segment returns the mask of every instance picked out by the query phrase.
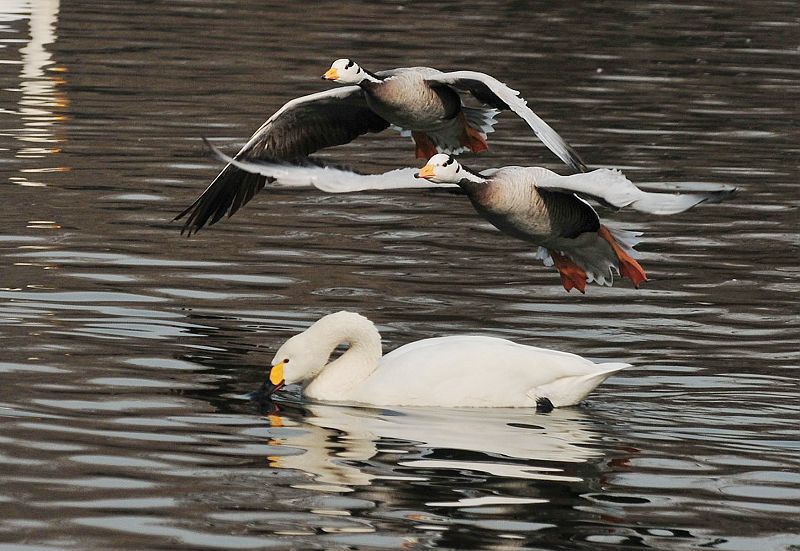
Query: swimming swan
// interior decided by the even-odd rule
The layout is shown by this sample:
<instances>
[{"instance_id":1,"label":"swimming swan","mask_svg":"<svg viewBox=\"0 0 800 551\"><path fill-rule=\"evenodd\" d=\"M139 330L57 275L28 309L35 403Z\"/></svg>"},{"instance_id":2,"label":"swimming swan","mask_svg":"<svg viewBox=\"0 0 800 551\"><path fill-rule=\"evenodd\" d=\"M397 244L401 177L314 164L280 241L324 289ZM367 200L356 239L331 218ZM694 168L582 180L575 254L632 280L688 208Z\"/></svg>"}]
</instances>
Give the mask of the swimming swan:
<instances>
[{"instance_id":1,"label":"swimming swan","mask_svg":"<svg viewBox=\"0 0 800 551\"><path fill-rule=\"evenodd\" d=\"M531 110L519 93L486 73L471 71L444 72L428 67L399 68L371 73L349 59L339 59L334 62L322 79L347 85L293 99L278 110L255 132L234 158L244 162L261 160L286 161L301 159L323 148L348 143L362 134L380 132L391 126L405 135L411 136L416 144L416 157L426 159L440 151L455 154L465 151L485 151L487 134L492 132L497 114L502 110L510 110L525 121L537 137L563 161L576 171L587 171L586 167L572 147L554 130ZM190 234L215 223L225 215L231 216L263 188L269 177L242 171L232 163L224 168L198 199L177 216L176 220L188 215L182 231ZM480 107L469 107L463 104L468 100L479 103Z\"/></svg>"},{"instance_id":2,"label":"swimming swan","mask_svg":"<svg viewBox=\"0 0 800 551\"><path fill-rule=\"evenodd\" d=\"M593 389L614 373L631 365L624 363L595 363L573 354L517 344L501 338L482 336L452 336L425 339L407 344L383 356L380 335L372 322L357 313L341 311L323 317L301 333L290 338L280 347L271 363L268 392L272 394L287 384L302 383L305 397L327 402L346 402L385 406L508 407L550 408L577 404ZM329 363L329 356L338 345L346 342L350 346L341 356Z\"/></svg>"}]
</instances>

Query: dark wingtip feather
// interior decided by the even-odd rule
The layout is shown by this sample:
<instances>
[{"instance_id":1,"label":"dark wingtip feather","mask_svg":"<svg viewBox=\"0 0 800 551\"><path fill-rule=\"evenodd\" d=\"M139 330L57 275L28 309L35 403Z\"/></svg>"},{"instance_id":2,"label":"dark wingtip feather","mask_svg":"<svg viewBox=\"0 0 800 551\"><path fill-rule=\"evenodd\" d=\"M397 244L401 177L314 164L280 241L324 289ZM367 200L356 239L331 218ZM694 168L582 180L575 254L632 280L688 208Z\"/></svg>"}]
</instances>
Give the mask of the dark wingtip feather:
<instances>
[{"instance_id":1,"label":"dark wingtip feather","mask_svg":"<svg viewBox=\"0 0 800 551\"><path fill-rule=\"evenodd\" d=\"M575 150L570 147L568 148L569 158L569 165L575 172L585 173L590 171L589 167L583 161Z\"/></svg>"},{"instance_id":2,"label":"dark wingtip feather","mask_svg":"<svg viewBox=\"0 0 800 551\"><path fill-rule=\"evenodd\" d=\"M174 218L176 221L188 215L180 233L189 236L195 234L204 227L213 225L226 215L230 216L243 206L259 191L263 188L267 180L265 176L249 173L231 165L227 165L201 195L193 203ZM218 151L204 136L203 141L213 152Z\"/></svg>"},{"instance_id":3,"label":"dark wingtip feather","mask_svg":"<svg viewBox=\"0 0 800 551\"><path fill-rule=\"evenodd\" d=\"M709 192L705 194L705 198L703 202L712 204L722 202L726 200L738 192L738 188L734 187L732 188Z\"/></svg>"}]
</instances>

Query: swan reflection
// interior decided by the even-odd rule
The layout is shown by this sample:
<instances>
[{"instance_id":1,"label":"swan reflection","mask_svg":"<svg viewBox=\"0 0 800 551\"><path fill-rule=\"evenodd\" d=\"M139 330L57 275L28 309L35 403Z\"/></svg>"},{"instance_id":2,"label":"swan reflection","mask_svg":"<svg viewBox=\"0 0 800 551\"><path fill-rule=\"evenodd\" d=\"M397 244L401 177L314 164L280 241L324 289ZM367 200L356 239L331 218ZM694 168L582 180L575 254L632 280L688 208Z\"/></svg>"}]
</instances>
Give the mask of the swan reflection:
<instances>
[{"instance_id":1,"label":"swan reflection","mask_svg":"<svg viewBox=\"0 0 800 551\"><path fill-rule=\"evenodd\" d=\"M404 408L387 409L311 404L304 406L305 417L278 413L268 415L273 429L281 427L269 444L288 447L287 454L269 458L273 467L299 470L311 476L313 483L302 487L335 491L351 491L353 486L369 485L375 479L428 480L422 472L439 469L479 472L500 477L571 482L582 480L565 474L562 464L582 462L601 454L586 445L597 438L589 418L576 408L556 410L548 415L536 414L526 409L496 409ZM389 461L380 461L381 454L399 456ZM457 455L453 451L468 452Z\"/></svg>"}]
</instances>

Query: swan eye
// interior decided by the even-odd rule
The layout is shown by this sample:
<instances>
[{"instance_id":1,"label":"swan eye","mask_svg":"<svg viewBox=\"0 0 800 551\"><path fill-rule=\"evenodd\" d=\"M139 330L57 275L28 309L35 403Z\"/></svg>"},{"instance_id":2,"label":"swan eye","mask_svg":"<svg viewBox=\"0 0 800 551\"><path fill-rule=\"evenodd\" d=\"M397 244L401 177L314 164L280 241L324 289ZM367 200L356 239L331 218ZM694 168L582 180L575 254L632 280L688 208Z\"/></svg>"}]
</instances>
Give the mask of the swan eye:
<instances>
[{"instance_id":1,"label":"swan eye","mask_svg":"<svg viewBox=\"0 0 800 551\"><path fill-rule=\"evenodd\" d=\"M285 364L289 363L289 359L287 358L286 358L281 362Z\"/></svg>"}]
</instances>

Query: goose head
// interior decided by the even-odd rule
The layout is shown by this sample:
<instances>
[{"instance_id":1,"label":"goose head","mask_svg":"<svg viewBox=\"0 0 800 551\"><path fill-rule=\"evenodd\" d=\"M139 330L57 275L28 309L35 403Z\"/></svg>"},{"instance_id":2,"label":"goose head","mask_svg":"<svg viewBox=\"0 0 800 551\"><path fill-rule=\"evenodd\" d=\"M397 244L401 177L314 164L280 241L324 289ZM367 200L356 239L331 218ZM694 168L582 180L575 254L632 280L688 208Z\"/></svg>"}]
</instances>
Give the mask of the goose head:
<instances>
[{"instance_id":1,"label":"goose head","mask_svg":"<svg viewBox=\"0 0 800 551\"><path fill-rule=\"evenodd\" d=\"M356 63L349 59L343 58L333 62L330 68L322 77L322 79L348 85L359 84L368 78L368 73Z\"/></svg>"},{"instance_id":2,"label":"goose head","mask_svg":"<svg viewBox=\"0 0 800 551\"><path fill-rule=\"evenodd\" d=\"M453 156L439 153L430 158L425 166L421 168L419 172L415 174L416 177L428 180L437 183L459 183L465 176L465 170Z\"/></svg>"}]
</instances>

